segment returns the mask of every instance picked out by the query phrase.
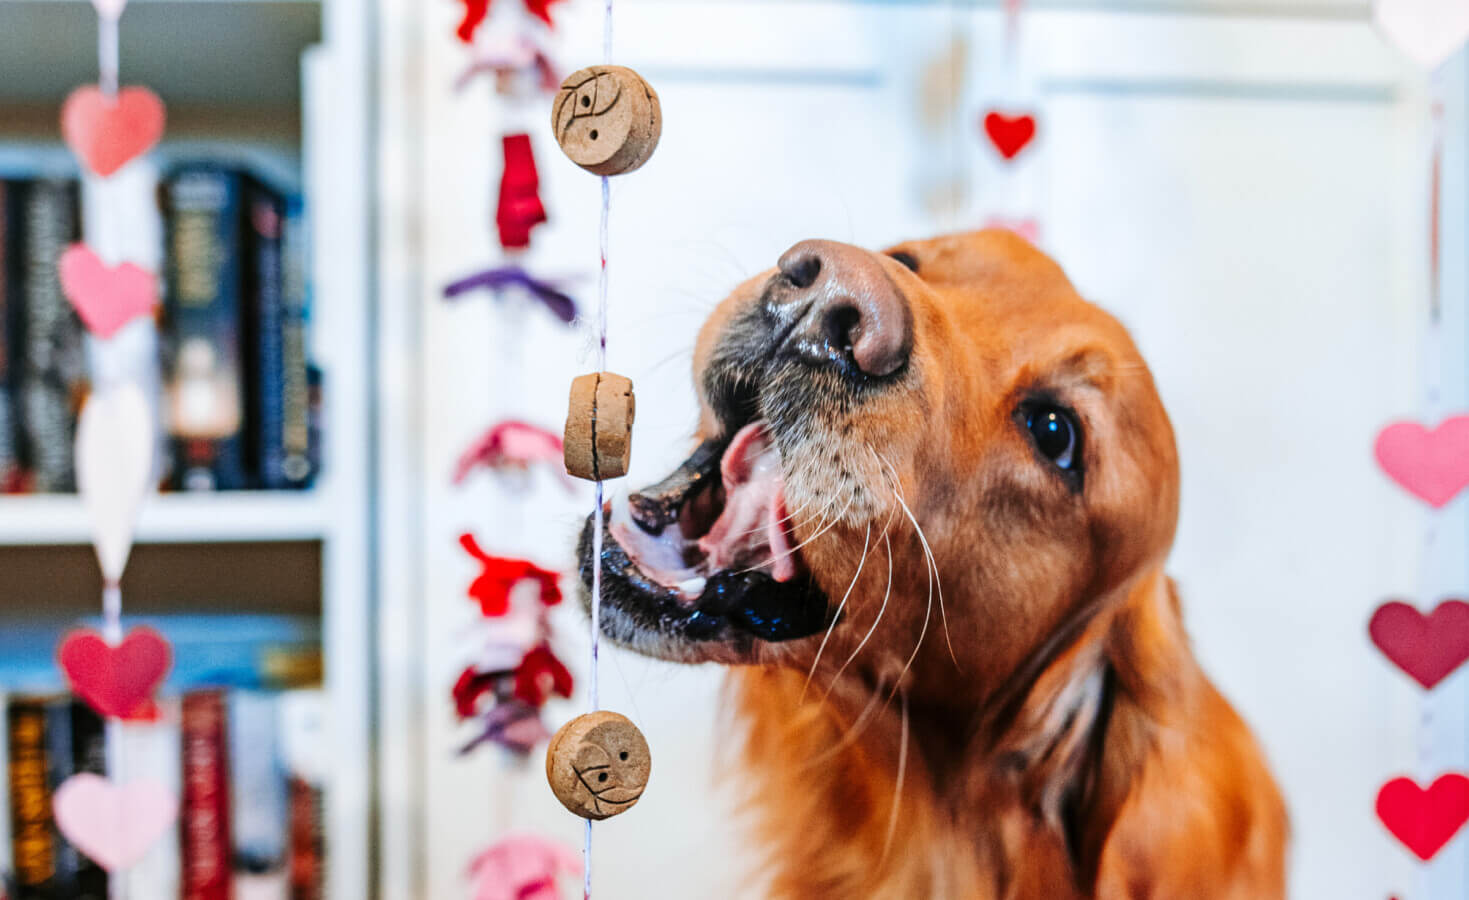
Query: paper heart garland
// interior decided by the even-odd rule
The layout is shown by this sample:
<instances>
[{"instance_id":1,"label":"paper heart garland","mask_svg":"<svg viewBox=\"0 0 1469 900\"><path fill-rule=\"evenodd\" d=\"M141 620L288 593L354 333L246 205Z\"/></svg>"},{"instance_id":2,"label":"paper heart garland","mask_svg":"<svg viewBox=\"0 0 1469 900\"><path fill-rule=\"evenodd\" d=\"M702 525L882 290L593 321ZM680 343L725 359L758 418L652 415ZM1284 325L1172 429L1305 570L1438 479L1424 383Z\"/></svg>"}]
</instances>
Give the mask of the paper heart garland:
<instances>
[{"instance_id":1,"label":"paper heart garland","mask_svg":"<svg viewBox=\"0 0 1469 900\"><path fill-rule=\"evenodd\" d=\"M72 844L109 872L125 869L139 861L168 829L178 815L178 798L165 784L154 780L141 780L118 786L107 779L91 773L82 773L69 778L58 787L53 797L52 806L57 827Z\"/></svg>"},{"instance_id":2,"label":"paper heart garland","mask_svg":"<svg viewBox=\"0 0 1469 900\"><path fill-rule=\"evenodd\" d=\"M93 173L104 177L110 176L128 162L152 148L162 137L165 121L164 105L157 95L143 87L128 87L119 91L114 99L109 100L96 85L88 85L75 89L62 106L61 129L65 142Z\"/></svg>"},{"instance_id":3,"label":"paper heart garland","mask_svg":"<svg viewBox=\"0 0 1469 900\"><path fill-rule=\"evenodd\" d=\"M983 128L991 143L1005 160L1012 160L1028 146L1036 134L1037 125L1035 117L1029 114L1011 116L992 110L983 117Z\"/></svg>"},{"instance_id":4,"label":"paper heart garland","mask_svg":"<svg viewBox=\"0 0 1469 900\"><path fill-rule=\"evenodd\" d=\"M140 388L131 382L100 390L91 396L81 412L77 428L75 449L78 490L89 516L93 540L105 583L119 583L132 545L134 530L141 505L152 485L154 436L151 412Z\"/></svg>"},{"instance_id":5,"label":"paper heart garland","mask_svg":"<svg viewBox=\"0 0 1469 900\"><path fill-rule=\"evenodd\" d=\"M110 645L95 631L85 628L73 630L63 640L58 650L57 659L75 692L103 716L125 718L147 718L152 711L151 697L168 672L171 662L171 649L166 639L153 629L141 625L130 630L117 646Z\"/></svg>"},{"instance_id":6,"label":"paper heart garland","mask_svg":"<svg viewBox=\"0 0 1469 900\"><path fill-rule=\"evenodd\" d=\"M58 265L58 273L63 291L88 329L99 338L108 339L134 318L151 315L157 302L158 294L156 276L130 262L108 268L88 246L73 243L62 255Z\"/></svg>"},{"instance_id":7,"label":"paper heart garland","mask_svg":"<svg viewBox=\"0 0 1469 900\"><path fill-rule=\"evenodd\" d=\"M1469 415L1457 415L1447 419L1431 430L1416 422L1400 422L1389 425L1378 434L1375 445L1375 455L1382 470L1404 488L1436 508L1442 508L1469 485Z\"/></svg>"},{"instance_id":8,"label":"paper heart garland","mask_svg":"<svg viewBox=\"0 0 1469 900\"><path fill-rule=\"evenodd\" d=\"M1426 689L1430 689L1456 670L1469 656L1469 603L1457 600L1449 600L1442 603L1430 614L1426 616L1409 604L1394 601L1386 603L1375 612L1369 623L1369 637L1389 660L1420 683Z\"/></svg>"},{"instance_id":9,"label":"paper heart garland","mask_svg":"<svg viewBox=\"0 0 1469 900\"><path fill-rule=\"evenodd\" d=\"M1383 786L1377 795L1376 808L1378 817L1394 836L1425 862L1431 860L1444 845L1448 843L1469 818L1469 778L1457 773L1441 775L1425 792L1412 780L1405 777L1395 778Z\"/></svg>"},{"instance_id":10,"label":"paper heart garland","mask_svg":"<svg viewBox=\"0 0 1469 900\"><path fill-rule=\"evenodd\" d=\"M1443 63L1469 40L1469 5L1462 0L1378 0L1374 5L1374 23L1383 36L1421 66L1432 69Z\"/></svg>"}]
</instances>

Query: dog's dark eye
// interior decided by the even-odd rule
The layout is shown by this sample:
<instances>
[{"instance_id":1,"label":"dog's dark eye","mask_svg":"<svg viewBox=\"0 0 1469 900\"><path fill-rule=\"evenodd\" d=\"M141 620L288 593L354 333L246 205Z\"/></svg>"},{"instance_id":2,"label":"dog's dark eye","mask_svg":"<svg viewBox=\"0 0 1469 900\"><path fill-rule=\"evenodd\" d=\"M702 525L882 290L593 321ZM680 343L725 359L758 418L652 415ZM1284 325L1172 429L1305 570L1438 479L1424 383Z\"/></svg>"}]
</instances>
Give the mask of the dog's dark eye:
<instances>
[{"instance_id":1,"label":"dog's dark eye","mask_svg":"<svg viewBox=\"0 0 1469 900\"><path fill-rule=\"evenodd\" d=\"M894 251L889 254L891 258L897 261L911 271L917 274L919 267L918 261L914 255L906 251Z\"/></svg>"},{"instance_id":2,"label":"dog's dark eye","mask_svg":"<svg viewBox=\"0 0 1469 900\"><path fill-rule=\"evenodd\" d=\"M1080 460L1080 429L1075 420L1073 414L1066 410L1052 405L1036 405L1023 410L1025 425L1040 453L1063 470L1070 471L1078 467Z\"/></svg>"}]
</instances>

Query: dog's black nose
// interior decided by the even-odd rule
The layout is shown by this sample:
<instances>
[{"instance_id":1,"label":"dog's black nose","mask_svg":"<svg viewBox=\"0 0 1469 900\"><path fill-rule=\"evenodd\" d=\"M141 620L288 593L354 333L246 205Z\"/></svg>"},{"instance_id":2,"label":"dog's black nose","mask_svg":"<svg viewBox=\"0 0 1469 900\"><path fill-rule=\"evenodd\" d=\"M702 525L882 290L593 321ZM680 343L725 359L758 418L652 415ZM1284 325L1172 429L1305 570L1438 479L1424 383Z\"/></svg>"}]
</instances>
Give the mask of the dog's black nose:
<instances>
[{"instance_id":1,"label":"dog's black nose","mask_svg":"<svg viewBox=\"0 0 1469 900\"><path fill-rule=\"evenodd\" d=\"M778 317L800 316L792 325L790 340L798 354L814 363L850 360L865 375L889 376L906 362L912 346L911 309L875 254L854 246L825 240L809 240L795 244L779 259L779 282L767 295L767 305Z\"/></svg>"}]
</instances>

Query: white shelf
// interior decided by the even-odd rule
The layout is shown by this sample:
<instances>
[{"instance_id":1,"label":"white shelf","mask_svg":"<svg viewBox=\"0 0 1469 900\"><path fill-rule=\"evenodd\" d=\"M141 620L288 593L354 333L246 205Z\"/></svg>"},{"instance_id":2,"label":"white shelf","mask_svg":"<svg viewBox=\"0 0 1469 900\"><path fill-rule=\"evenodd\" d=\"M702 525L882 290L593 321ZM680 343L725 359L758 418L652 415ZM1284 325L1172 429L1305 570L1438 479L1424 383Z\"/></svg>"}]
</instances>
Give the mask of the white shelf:
<instances>
[{"instance_id":1,"label":"white shelf","mask_svg":"<svg viewBox=\"0 0 1469 900\"><path fill-rule=\"evenodd\" d=\"M224 492L209 494L162 494L149 498L143 509L136 538L137 543L273 542L323 539L329 528L329 518L324 503L316 491L297 492ZM15 495L0 497L0 545L89 544L90 534L86 512L76 495Z\"/></svg>"}]
</instances>

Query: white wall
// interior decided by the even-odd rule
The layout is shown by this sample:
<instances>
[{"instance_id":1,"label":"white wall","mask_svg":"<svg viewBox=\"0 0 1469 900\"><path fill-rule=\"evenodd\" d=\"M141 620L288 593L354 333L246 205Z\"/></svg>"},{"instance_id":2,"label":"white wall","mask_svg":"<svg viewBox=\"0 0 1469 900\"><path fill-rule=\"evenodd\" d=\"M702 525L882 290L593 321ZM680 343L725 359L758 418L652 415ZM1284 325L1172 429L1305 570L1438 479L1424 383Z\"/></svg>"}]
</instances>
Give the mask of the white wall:
<instances>
[{"instance_id":1,"label":"white wall","mask_svg":"<svg viewBox=\"0 0 1469 900\"><path fill-rule=\"evenodd\" d=\"M1464 687L1456 677L1420 709L1420 690L1381 661L1364 638L1369 612L1391 595L1431 603L1465 587L1462 501L1441 519L1439 552L1423 555L1426 514L1373 469L1372 434L1389 418L1422 415L1425 87L1357 20L1043 12L1030 17L1021 92L1044 103L1043 147L1010 188L999 184L974 125L999 58L999 15L936 5L619 2L616 57L642 71L663 98L664 141L645 170L613 181L610 368L631 376L640 395L631 485L658 477L680 459L694 418L687 355L701 317L738 279L769 265L795 240L816 235L875 245L977 221L988 202L1041 213L1046 243L1083 290L1130 325L1155 371L1178 432L1184 468L1183 516L1174 560L1199 656L1264 740L1294 811L1293 895L1301 897L1398 896L1459 896L1465 857L1462 838L1424 872L1376 823L1371 808L1379 784L1405 771L1424 779L1464 762ZM460 761L448 694L476 613L462 592L474 572L454 538L472 527L489 547L569 567L571 536L591 502L544 483L531 506L481 478L462 491L447 484L454 457L488 421L515 414L558 428L570 376L591 368L586 342L532 309L517 318L484 297L448 306L437 298L444 282L498 259L491 234L500 132L517 120L533 132L551 224L538 232L529 265L545 273L583 272L586 301L594 294L597 184L557 152L540 109L505 113L484 84L451 94L464 55L452 39L454 5L388 0L389 50L385 212L386 253L390 422L388 496L397 498L385 562L396 575L383 602L402 630L386 635L388 720L386 756L396 768L384 815L401 839L384 847L392 896L462 897L468 855L506 827L543 831L579 845L581 825L550 798L538 760L516 768L485 752ZM750 857L718 797L722 773L713 770L718 672L661 665L603 647L602 702L639 722L655 751L655 777L637 811L596 828L596 889L604 897L741 896ZM917 129L918 73L958 32L972 43L958 121L938 137ZM570 66L600 60L600 3L557 8ZM971 191L953 214L925 213L918 187L958 173ZM562 650L584 675L585 622L569 609L558 615ZM1463 359L1463 278L1451 271L1449 349ZM1415 734L1422 712L1432 713L1441 740L1422 755ZM1448 402L1463 402L1463 365L1447 369ZM581 698L551 710L558 722L585 708Z\"/></svg>"}]
</instances>

